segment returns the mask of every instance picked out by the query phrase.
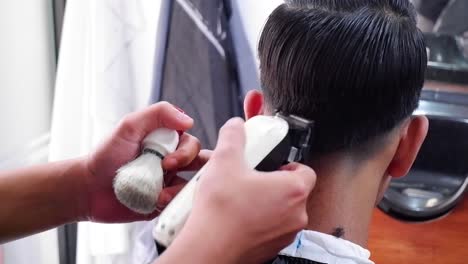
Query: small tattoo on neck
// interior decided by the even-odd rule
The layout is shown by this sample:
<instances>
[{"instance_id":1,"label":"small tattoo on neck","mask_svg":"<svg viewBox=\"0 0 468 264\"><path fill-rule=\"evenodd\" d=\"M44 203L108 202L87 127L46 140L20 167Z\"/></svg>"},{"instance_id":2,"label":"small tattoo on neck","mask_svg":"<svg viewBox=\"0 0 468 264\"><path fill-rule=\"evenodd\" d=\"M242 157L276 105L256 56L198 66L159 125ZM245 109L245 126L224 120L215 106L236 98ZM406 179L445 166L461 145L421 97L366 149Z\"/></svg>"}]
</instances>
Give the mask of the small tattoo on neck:
<instances>
[{"instance_id":1,"label":"small tattoo on neck","mask_svg":"<svg viewBox=\"0 0 468 264\"><path fill-rule=\"evenodd\" d=\"M336 227L332 233L332 235L338 238L342 238L344 236L345 232L343 227L337 227L337 229Z\"/></svg>"}]
</instances>

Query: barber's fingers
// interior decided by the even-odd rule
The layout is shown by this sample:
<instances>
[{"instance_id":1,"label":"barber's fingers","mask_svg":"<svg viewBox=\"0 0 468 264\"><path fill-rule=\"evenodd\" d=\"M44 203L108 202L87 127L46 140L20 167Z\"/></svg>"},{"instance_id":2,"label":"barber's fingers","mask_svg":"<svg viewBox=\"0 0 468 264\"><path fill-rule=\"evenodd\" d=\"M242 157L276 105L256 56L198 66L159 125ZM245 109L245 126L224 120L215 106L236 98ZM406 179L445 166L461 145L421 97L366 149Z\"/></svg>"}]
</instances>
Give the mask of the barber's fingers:
<instances>
[{"instance_id":1,"label":"barber's fingers","mask_svg":"<svg viewBox=\"0 0 468 264\"><path fill-rule=\"evenodd\" d=\"M208 161L211 158L213 151L204 149L205 150L201 150L198 155L191 163L179 170L180 171L197 171L201 169Z\"/></svg>"},{"instance_id":2,"label":"barber's fingers","mask_svg":"<svg viewBox=\"0 0 468 264\"><path fill-rule=\"evenodd\" d=\"M240 118L233 118L226 122L225 124L220 130L217 144L212 156L211 159L216 165L221 167L228 166L238 166L245 162L244 157L244 153L246 138L244 127L244 121Z\"/></svg>"},{"instance_id":3,"label":"barber's fingers","mask_svg":"<svg viewBox=\"0 0 468 264\"><path fill-rule=\"evenodd\" d=\"M309 167L305 165L297 163L291 163L281 168L280 170L272 172L258 172L261 177L255 177L255 180L262 181L263 188L270 188L278 191L278 199L284 199L292 203L300 203L306 200L309 194L315 186L316 178L315 172Z\"/></svg>"},{"instance_id":4,"label":"barber's fingers","mask_svg":"<svg viewBox=\"0 0 468 264\"><path fill-rule=\"evenodd\" d=\"M163 160L162 165L165 170L173 170L182 168L187 166L191 163L197 158L200 151L201 145L199 140L190 134L185 133L180 136L179 144L175 152L167 155Z\"/></svg>"},{"instance_id":5,"label":"barber's fingers","mask_svg":"<svg viewBox=\"0 0 468 264\"><path fill-rule=\"evenodd\" d=\"M155 129L163 127L176 130L185 131L189 129L193 126L193 119L183 113L170 103L164 102L159 102L139 111L128 114L121 122L117 130L117 134L119 137L131 142L139 143L144 137Z\"/></svg>"},{"instance_id":6,"label":"barber's fingers","mask_svg":"<svg viewBox=\"0 0 468 264\"><path fill-rule=\"evenodd\" d=\"M157 203L157 207L160 209L162 209L167 206L172 199L182 190L185 185L185 183L182 183L180 184L168 187L163 189L159 195Z\"/></svg>"},{"instance_id":7,"label":"barber's fingers","mask_svg":"<svg viewBox=\"0 0 468 264\"><path fill-rule=\"evenodd\" d=\"M188 182L185 179L177 175L177 172L171 172L165 175L164 176L164 186L168 187Z\"/></svg>"},{"instance_id":8,"label":"barber's fingers","mask_svg":"<svg viewBox=\"0 0 468 264\"><path fill-rule=\"evenodd\" d=\"M286 174L291 177L296 178L303 181L305 185L306 191L310 192L315 187L316 179L316 174L314 170L308 166L303 164L294 162L295 163L290 163L280 168L280 173L282 173Z\"/></svg>"}]
</instances>

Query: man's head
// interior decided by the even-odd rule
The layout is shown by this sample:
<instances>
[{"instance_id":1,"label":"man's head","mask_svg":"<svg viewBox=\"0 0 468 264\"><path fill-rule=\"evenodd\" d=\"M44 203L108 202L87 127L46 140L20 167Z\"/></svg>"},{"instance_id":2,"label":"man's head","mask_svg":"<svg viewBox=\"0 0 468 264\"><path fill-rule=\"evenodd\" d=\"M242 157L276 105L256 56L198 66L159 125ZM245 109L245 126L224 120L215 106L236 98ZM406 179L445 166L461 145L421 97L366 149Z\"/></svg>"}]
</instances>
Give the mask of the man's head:
<instances>
[{"instance_id":1,"label":"man's head","mask_svg":"<svg viewBox=\"0 0 468 264\"><path fill-rule=\"evenodd\" d=\"M415 10L408 0L289 0L273 11L264 27L258 47L263 94L253 91L246 97L245 110L247 117L266 112L280 111L301 116L316 121L315 140L312 153L315 158L337 153L354 156L366 161L383 149L391 149L387 173L394 176L404 176L411 166L427 131L427 119L423 117L409 118L417 106L423 83L427 60L423 36L416 26Z\"/></svg>"}]
</instances>

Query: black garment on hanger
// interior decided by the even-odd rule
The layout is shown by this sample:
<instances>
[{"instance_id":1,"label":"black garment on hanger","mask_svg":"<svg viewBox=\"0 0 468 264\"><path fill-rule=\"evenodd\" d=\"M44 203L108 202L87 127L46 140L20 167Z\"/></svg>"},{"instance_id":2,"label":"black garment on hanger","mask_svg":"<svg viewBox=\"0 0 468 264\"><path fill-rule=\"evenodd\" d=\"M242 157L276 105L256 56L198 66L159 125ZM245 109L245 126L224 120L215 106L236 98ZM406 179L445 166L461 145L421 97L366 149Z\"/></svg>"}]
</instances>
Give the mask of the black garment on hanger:
<instances>
[{"instance_id":1,"label":"black garment on hanger","mask_svg":"<svg viewBox=\"0 0 468 264\"><path fill-rule=\"evenodd\" d=\"M188 132L200 139L203 148L211 149L215 147L219 129L230 117L242 115L241 111L242 107L235 58L228 24L230 13L229 1L221 0L175 0L172 4L165 60L163 68L163 74L160 100L167 101L182 108L185 112L195 120L195 127Z\"/></svg>"},{"instance_id":2,"label":"black garment on hanger","mask_svg":"<svg viewBox=\"0 0 468 264\"><path fill-rule=\"evenodd\" d=\"M228 23L231 11L229 0L175 0L171 2L169 25L159 101L167 101L181 108L194 119L194 127L188 132L199 139L202 144L202 148L213 149L216 144L219 129L229 118L242 115L242 100L238 80L234 50ZM156 243L157 251L161 254L166 248Z\"/></svg>"}]
</instances>

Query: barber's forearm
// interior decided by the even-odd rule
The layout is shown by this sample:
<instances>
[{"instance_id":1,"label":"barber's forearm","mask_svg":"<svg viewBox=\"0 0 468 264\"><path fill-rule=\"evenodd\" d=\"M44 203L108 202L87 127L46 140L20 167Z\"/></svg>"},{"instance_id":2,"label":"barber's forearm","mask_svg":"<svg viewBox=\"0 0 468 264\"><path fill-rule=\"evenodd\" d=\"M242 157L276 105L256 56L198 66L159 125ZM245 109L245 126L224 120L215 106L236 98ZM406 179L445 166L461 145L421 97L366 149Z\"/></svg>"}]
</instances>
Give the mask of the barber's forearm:
<instances>
[{"instance_id":1,"label":"barber's forearm","mask_svg":"<svg viewBox=\"0 0 468 264\"><path fill-rule=\"evenodd\" d=\"M31 167L14 171L0 172L0 243L43 231L66 223L77 221L82 214L81 210L85 207L86 200L81 201L80 192L83 190L85 166L83 161L79 159L64 161Z\"/></svg>"},{"instance_id":2,"label":"barber's forearm","mask_svg":"<svg viewBox=\"0 0 468 264\"><path fill-rule=\"evenodd\" d=\"M239 263L235 261L226 256L213 252L213 249L207 246L203 246L203 240L201 239L198 241L192 241L193 243L185 247L177 246L171 246L171 248L166 250L153 264L169 264L180 263L203 264L235 264ZM232 249L225 249L227 253Z\"/></svg>"}]
</instances>

